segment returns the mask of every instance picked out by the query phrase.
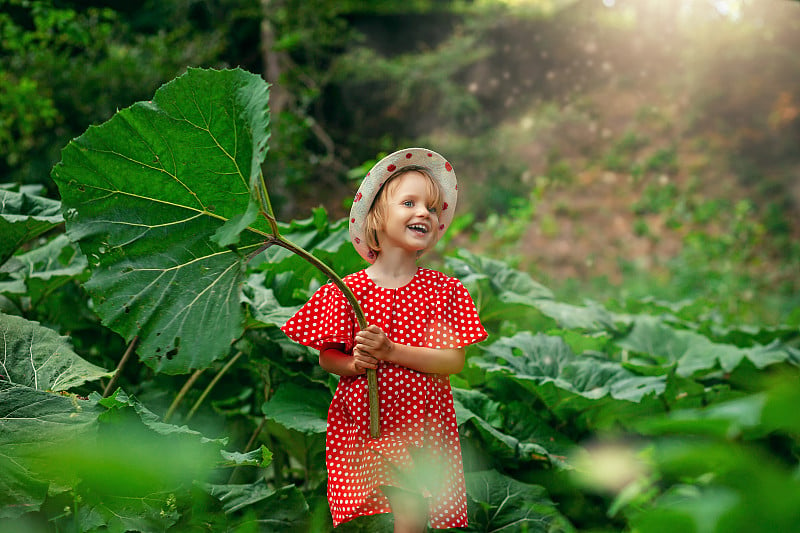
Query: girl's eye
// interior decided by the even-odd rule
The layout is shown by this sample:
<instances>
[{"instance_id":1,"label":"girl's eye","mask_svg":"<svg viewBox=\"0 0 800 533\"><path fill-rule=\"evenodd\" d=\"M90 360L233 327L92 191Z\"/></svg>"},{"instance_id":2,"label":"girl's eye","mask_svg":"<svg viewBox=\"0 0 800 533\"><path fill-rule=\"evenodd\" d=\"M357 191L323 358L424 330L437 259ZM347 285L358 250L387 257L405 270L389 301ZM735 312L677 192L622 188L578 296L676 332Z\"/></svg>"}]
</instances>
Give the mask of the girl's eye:
<instances>
[{"instance_id":1,"label":"girl's eye","mask_svg":"<svg viewBox=\"0 0 800 533\"><path fill-rule=\"evenodd\" d=\"M436 214L437 212L437 210L435 206L430 206L429 205L428 210L431 214Z\"/></svg>"},{"instance_id":2,"label":"girl's eye","mask_svg":"<svg viewBox=\"0 0 800 533\"><path fill-rule=\"evenodd\" d=\"M406 207L413 207L413 202L409 200L405 200L402 205Z\"/></svg>"}]
</instances>

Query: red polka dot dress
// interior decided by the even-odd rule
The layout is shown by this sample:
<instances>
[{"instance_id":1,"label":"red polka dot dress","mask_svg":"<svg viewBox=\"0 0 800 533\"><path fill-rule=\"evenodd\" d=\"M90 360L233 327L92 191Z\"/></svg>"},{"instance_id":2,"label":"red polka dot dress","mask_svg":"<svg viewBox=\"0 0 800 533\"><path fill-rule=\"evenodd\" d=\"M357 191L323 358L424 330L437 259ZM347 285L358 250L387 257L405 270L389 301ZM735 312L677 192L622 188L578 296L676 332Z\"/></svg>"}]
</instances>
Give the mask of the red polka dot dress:
<instances>
[{"instance_id":1,"label":"red polka dot dress","mask_svg":"<svg viewBox=\"0 0 800 533\"><path fill-rule=\"evenodd\" d=\"M430 527L436 528L467 526L467 502L457 425L448 375L424 374L392 363L381 362L378 371L381 438L370 438L366 375L341 378L329 409L326 443L326 463L328 474L328 496L334 526L359 516L390 512L389 501L381 490L382 485L400 487L424 495L428 503ZM406 286L389 290L376 285L363 270L343 278L361 304L368 323L378 325L393 342L417 347L448 348L461 347L484 340L487 336L469 293L458 280L429 269L420 269ZM346 352L351 352L358 327L354 312L339 289L330 283L321 288L281 329L290 337L301 344L319 349L326 343L343 343Z\"/></svg>"}]
</instances>

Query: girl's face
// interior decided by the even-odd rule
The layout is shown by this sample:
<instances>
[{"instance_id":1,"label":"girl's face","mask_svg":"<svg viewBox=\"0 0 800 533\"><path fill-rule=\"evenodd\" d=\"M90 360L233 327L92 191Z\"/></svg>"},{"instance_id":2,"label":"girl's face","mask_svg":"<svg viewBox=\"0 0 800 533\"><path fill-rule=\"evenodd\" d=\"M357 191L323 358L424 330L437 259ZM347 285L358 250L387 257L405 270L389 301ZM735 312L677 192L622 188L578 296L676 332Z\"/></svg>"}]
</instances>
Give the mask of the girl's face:
<instances>
[{"instance_id":1,"label":"girl's face","mask_svg":"<svg viewBox=\"0 0 800 533\"><path fill-rule=\"evenodd\" d=\"M377 231L382 252L392 248L398 248L415 254L432 246L437 242L439 231L439 218L436 207L433 203L435 199L430 197L429 178L417 171L409 171L393 180L385 192L385 215L383 228Z\"/></svg>"}]
</instances>

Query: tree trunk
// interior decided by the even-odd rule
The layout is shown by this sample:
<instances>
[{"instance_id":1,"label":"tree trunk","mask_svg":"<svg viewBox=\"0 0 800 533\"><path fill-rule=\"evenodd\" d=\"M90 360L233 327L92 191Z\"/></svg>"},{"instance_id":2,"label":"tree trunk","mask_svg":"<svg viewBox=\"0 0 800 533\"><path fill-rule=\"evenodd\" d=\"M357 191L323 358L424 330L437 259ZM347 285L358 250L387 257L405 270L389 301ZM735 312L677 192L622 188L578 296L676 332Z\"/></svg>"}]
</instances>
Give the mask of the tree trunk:
<instances>
[{"instance_id":1,"label":"tree trunk","mask_svg":"<svg viewBox=\"0 0 800 533\"><path fill-rule=\"evenodd\" d=\"M272 121L276 120L281 112L287 107L290 95L279 83L283 67L286 63L285 53L274 51L276 36L270 18L271 10L276 8L277 3L272 0L261 0L262 15L261 24L261 50L263 70L263 76L267 82L271 84L270 91L270 111Z\"/></svg>"}]
</instances>

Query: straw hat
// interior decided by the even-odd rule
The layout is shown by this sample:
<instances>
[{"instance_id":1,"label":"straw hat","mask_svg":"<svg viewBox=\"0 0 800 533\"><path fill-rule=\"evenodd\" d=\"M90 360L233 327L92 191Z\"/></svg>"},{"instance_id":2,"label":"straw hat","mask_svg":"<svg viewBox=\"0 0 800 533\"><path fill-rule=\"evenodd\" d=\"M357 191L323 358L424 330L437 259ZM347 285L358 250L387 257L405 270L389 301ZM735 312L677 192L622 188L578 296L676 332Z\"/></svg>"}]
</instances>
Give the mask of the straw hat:
<instances>
[{"instance_id":1,"label":"straw hat","mask_svg":"<svg viewBox=\"0 0 800 533\"><path fill-rule=\"evenodd\" d=\"M367 173L354 198L350 213L349 224L351 239L356 250L368 263L373 263L378 255L367 246L365 230L366 217L375 199L386 181L395 171L407 166L414 165L426 168L439 185L443 194L443 209L439 219L439 237L450 225L453 219L458 194L457 179L452 165L438 153L424 148L407 148L393 153L383 158Z\"/></svg>"}]
</instances>

